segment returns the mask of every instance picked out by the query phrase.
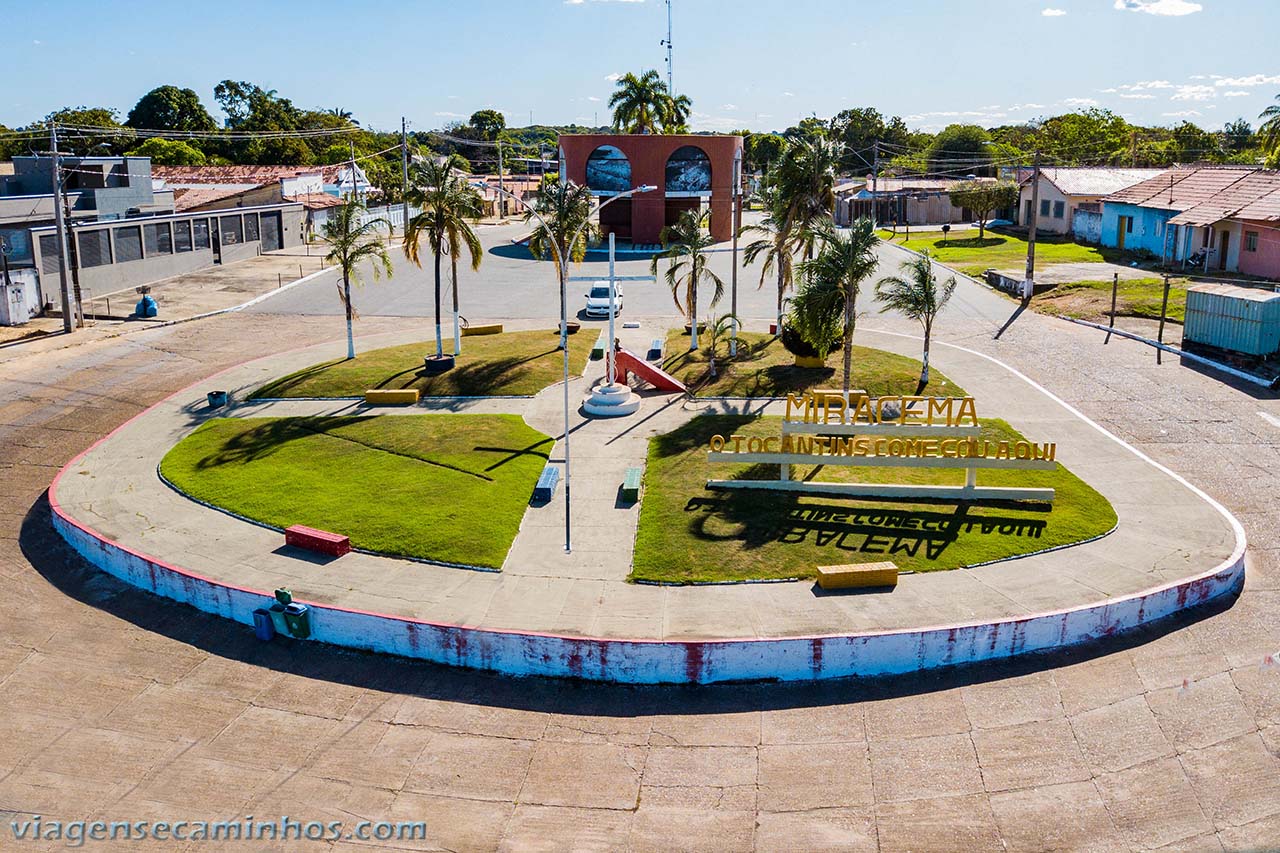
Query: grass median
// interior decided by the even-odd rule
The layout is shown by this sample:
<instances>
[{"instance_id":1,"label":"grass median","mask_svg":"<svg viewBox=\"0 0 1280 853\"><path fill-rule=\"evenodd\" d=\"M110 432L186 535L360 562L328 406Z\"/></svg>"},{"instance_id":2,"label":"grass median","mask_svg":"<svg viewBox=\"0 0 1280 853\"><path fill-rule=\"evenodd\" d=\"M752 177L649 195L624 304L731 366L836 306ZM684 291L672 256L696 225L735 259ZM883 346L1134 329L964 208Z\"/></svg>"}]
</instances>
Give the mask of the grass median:
<instances>
[{"instance_id":1,"label":"grass median","mask_svg":"<svg viewBox=\"0 0 1280 853\"><path fill-rule=\"evenodd\" d=\"M449 414L360 417L212 419L174 446L161 462L160 472L184 494L280 529L297 523L349 536L354 547L395 555L499 568L517 532L535 484L553 446L553 439L527 426L518 416Z\"/></svg>"},{"instance_id":2,"label":"grass median","mask_svg":"<svg viewBox=\"0 0 1280 853\"><path fill-rule=\"evenodd\" d=\"M779 435L781 420L777 417L701 415L675 431L650 440L644 490L631 579L683 583L816 576L816 566L891 560L902 570L937 571L1006 558L1081 541L1109 531L1117 522L1114 510L1103 496L1059 464L1055 471L979 470L979 485L1055 488L1053 503L1015 501L975 502L841 498L828 495L804 496L759 490L714 491L704 488L708 478L777 479L778 465L737 465L706 462L707 444L712 435ZM828 466L792 466L792 478L840 482L876 482L962 485L964 470ZM1022 436L1001 420L983 420L983 439L1017 441Z\"/></svg>"},{"instance_id":3,"label":"grass median","mask_svg":"<svg viewBox=\"0 0 1280 853\"><path fill-rule=\"evenodd\" d=\"M688 333L678 329L668 332L663 368L685 384L698 396L757 397L780 397L814 388L840 388L842 380L843 352L830 353L823 368L800 368L795 366L793 355L785 349L777 338L767 334L740 332L737 359L729 360L727 340L718 344L717 377L711 378L705 337L701 337L702 349L690 353ZM866 390L872 397L915 394L921 370L920 362L912 358L855 344L853 348L851 388ZM963 396L965 392L939 371L931 368L931 381L923 393L934 396Z\"/></svg>"},{"instance_id":4,"label":"grass median","mask_svg":"<svg viewBox=\"0 0 1280 853\"><path fill-rule=\"evenodd\" d=\"M431 376L424 371L423 357L435 354L434 340L360 352L355 359L341 359L317 364L268 383L251 394L251 399L313 397L322 398L363 396L367 389L418 389L423 396L532 396L562 378L563 364L555 330L533 330L464 338L463 349L451 371ZM596 335L585 332L568 336L571 374L582 374ZM445 350L453 348L450 340Z\"/></svg>"},{"instance_id":5,"label":"grass median","mask_svg":"<svg viewBox=\"0 0 1280 853\"><path fill-rule=\"evenodd\" d=\"M895 236L892 232L881 230L878 235L888 242L919 252L928 252L939 262L972 276L977 276L989 268L1023 267L1027 252L1027 241L1017 236L990 232L980 239L975 231L960 231L948 236L939 231L912 231L910 239L905 239L904 231ZM1037 265L1043 266L1056 263L1102 262L1115 261L1120 253L1102 247L1079 244L1068 238L1038 234L1036 242Z\"/></svg>"},{"instance_id":6,"label":"grass median","mask_svg":"<svg viewBox=\"0 0 1280 853\"><path fill-rule=\"evenodd\" d=\"M1032 302L1034 308L1045 313L1097 322L1106 322L1111 312L1112 281L1075 282L1055 285L1044 292L1038 294ZM1163 278L1145 278L1144 279L1122 280L1118 284L1116 310L1117 315L1159 320L1163 296ZM1168 321L1180 324L1185 321L1186 287L1188 282L1184 279L1172 279L1166 317Z\"/></svg>"}]
</instances>

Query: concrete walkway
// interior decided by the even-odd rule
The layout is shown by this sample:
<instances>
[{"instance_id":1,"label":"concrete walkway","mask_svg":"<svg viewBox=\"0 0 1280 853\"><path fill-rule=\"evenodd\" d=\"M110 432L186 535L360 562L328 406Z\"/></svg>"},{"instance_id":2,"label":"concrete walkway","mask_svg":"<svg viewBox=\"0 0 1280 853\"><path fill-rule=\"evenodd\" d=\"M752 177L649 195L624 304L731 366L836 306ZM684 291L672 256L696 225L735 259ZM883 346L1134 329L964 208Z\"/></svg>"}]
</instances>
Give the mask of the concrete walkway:
<instances>
[{"instance_id":1,"label":"concrete walkway","mask_svg":"<svg viewBox=\"0 0 1280 853\"><path fill-rule=\"evenodd\" d=\"M1119 527L1111 536L1070 549L968 570L904 576L892 594L819 597L810 582L703 587L653 587L626 583L639 508L614 506L624 468L643 463L649 437L669 431L701 411L739 411L740 405L690 402L666 396L648 396L637 416L619 420L587 420L576 408L603 363L590 362L587 377L570 381L574 544L572 554L563 552L564 488L548 506L529 509L501 574L481 573L357 553L320 566L279 553L280 535L199 505L170 490L155 473L164 452L210 415L203 393L217 384L243 396L268 379L341 354L338 344L326 344L241 365L163 402L117 431L71 467L61 481L57 500L74 518L123 545L228 584L266 590L288 585L302 599L366 611L479 627L612 638L688 639L805 636L992 620L1090 604L1204 573L1228 558L1237 543L1228 519L1193 492L1025 381L976 353L945 345L934 348L935 364L977 397L980 416L1001 416L1034 440L1057 441L1059 460L1109 498L1120 517ZM456 401L422 406L416 411L518 412L535 428L559 437L554 453L562 456L563 386L553 386L531 400ZM245 416L379 411L350 401L291 401L237 406L229 414ZM919 341L896 333L859 328L859 343L915 356ZM361 349L421 339L416 332L360 340ZM655 329L625 330L624 346L653 338Z\"/></svg>"}]
</instances>

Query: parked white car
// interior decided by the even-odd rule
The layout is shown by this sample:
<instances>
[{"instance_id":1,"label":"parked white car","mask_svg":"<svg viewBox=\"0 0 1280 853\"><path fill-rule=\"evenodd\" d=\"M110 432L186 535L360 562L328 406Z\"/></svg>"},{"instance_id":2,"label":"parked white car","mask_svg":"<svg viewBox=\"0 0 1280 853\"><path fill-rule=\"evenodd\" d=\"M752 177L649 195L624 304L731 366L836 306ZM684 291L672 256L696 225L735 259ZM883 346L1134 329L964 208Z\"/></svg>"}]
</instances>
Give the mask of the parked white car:
<instances>
[{"instance_id":1,"label":"parked white car","mask_svg":"<svg viewBox=\"0 0 1280 853\"><path fill-rule=\"evenodd\" d=\"M610 312L609 307L609 286L607 282L596 282L586 295L585 316L590 317L601 317L608 318ZM623 292L621 286L615 285L614 317L618 316L621 312L623 307Z\"/></svg>"}]
</instances>

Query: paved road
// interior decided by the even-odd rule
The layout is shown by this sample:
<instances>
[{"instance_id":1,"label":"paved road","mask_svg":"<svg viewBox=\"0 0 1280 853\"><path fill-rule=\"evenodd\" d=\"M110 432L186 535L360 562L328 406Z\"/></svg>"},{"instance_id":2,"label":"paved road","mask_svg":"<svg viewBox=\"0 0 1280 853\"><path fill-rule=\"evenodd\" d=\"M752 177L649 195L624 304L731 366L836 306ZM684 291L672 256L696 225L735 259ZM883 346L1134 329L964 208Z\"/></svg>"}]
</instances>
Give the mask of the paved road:
<instances>
[{"instance_id":1,"label":"paved road","mask_svg":"<svg viewBox=\"0 0 1280 853\"><path fill-rule=\"evenodd\" d=\"M1147 635L1021 664L817 687L736 685L704 689L622 689L494 677L292 643L257 644L243 627L163 603L88 568L50 531L43 491L57 467L117 423L180 386L243 359L340 335L332 317L232 316L9 360L0 379L0 572L6 584L0 603L0 807L55 818L170 818L286 814L300 820L425 819L433 846L451 849L714 849L968 850L1267 849L1280 840L1280 672L1263 657L1280 649L1280 522L1274 512L1280 441L1280 404L1168 361L1158 368L1149 350L1037 315L1024 315L998 343L982 310L995 297L965 286L938 334L996 353L1209 491L1239 515L1250 535L1252 560L1245 592L1234 605L1159 636ZM408 328L421 321L365 317L363 332ZM369 846L316 843L307 850L356 850ZM182 850L167 841L131 849Z\"/></svg>"}]
</instances>

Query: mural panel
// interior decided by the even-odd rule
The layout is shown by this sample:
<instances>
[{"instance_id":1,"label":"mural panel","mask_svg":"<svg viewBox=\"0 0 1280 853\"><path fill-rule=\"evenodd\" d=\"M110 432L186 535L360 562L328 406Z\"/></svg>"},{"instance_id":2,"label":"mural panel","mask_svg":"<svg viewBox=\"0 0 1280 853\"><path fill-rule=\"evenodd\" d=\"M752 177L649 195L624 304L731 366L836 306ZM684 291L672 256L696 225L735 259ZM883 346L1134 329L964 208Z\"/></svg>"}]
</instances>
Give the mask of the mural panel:
<instances>
[{"instance_id":1,"label":"mural panel","mask_svg":"<svg viewBox=\"0 0 1280 853\"><path fill-rule=\"evenodd\" d=\"M683 192L711 193L711 165L708 155L696 146L682 146L673 153L667 162L665 170L666 193Z\"/></svg>"},{"instance_id":2,"label":"mural panel","mask_svg":"<svg viewBox=\"0 0 1280 853\"><path fill-rule=\"evenodd\" d=\"M631 189L631 165L624 153L614 146L605 145L595 149L589 157L586 166L586 183L589 189L617 193Z\"/></svg>"}]
</instances>

